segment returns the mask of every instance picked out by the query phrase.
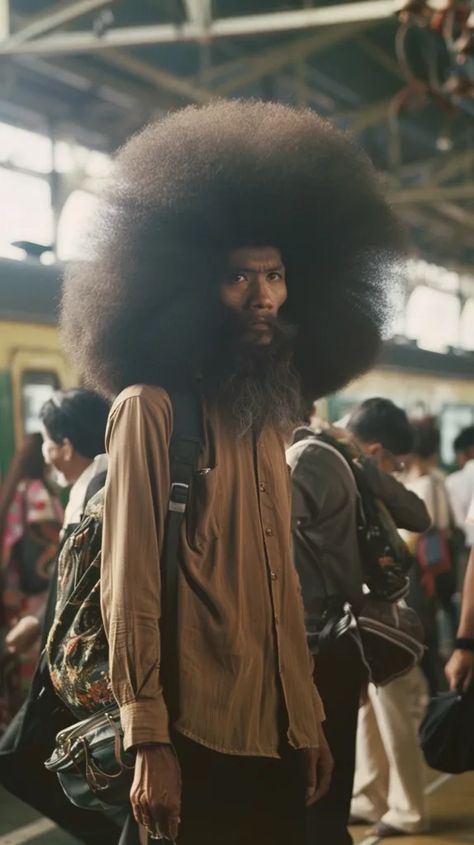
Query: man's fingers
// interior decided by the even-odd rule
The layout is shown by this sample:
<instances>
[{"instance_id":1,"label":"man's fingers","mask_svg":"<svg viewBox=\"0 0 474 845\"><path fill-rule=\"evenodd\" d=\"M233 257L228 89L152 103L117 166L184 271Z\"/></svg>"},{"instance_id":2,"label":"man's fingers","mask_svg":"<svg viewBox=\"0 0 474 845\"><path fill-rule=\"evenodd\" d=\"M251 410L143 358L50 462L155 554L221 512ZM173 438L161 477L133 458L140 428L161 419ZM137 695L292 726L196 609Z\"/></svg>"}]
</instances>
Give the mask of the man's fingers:
<instances>
[{"instance_id":1,"label":"man's fingers","mask_svg":"<svg viewBox=\"0 0 474 845\"><path fill-rule=\"evenodd\" d=\"M143 797L143 793L134 794L132 799L131 797L131 803L134 817L136 822L140 825L147 827L148 817L147 808Z\"/></svg>"},{"instance_id":2,"label":"man's fingers","mask_svg":"<svg viewBox=\"0 0 474 845\"><path fill-rule=\"evenodd\" d=\"M318 774L319 750L313 749L305 755L305 765L306 769L305 774L305 781L306 785L305 794L306 805L308 806L314 802L314 797L316 793L318 784Z\"/></svg>"},{"instance_id":3,"label":"man's fingers","mask_svg":"<svg viewBox=\"0 0 474 845\"><path fill-rule=\"evenodd\" d=\"M177 839L180 820L179 812L175 811L170 815L169 820L169 837L173 839Z\"/></svg>"},{"instance_id":4,"label":"man's fingers","mask_svg":"<svg viewBox=\"0 0 474 845\"><path fill-rule=\"evenodd\" d=\"M179 808L173 807L166 804L164 804L154 810L153 817L161 835L173 839L177 839L179 823L180 819L179 814Z\"/></svg>"},{"instance_id":5,"label":"man's fingers","mask_svg":"<svg viewBox=\"0 0 474 845\"><path fill-rule=\"evenodd\" d=\"M313 803L315 803L327 793L330 787L333 769L333 765L329 765L329 761L326 761L325 765L321 766L321 770L319 772L318 787L315 794Z\"/></svg>"}]
</instances>

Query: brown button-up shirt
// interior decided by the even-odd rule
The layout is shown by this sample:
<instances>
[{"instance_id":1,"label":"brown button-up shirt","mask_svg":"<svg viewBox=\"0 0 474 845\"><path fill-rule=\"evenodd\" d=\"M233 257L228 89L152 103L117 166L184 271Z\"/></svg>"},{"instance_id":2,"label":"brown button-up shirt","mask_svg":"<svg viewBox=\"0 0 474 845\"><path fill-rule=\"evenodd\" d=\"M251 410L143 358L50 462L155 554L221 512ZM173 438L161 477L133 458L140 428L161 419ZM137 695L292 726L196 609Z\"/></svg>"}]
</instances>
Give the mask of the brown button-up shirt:
<instances>
[{"instance_id":1,"label":"brown button-up shirt","mask_svg":"<svg viewBox=\"0 0 474 845\"><path fill-rule=\"evenodd\" d=\"M191 485L187 512L182 531L178 583L178 649L179 715L174 728L194 740L224 753L276 757L281 739L281 712L287 713L289 743L296 748L317 746L323 710L312 680L311 659L307 649L299 584L290 551L290 490L282 439L272 430L263 431L256 444L251 434L241 438L232 433L214 408L205 409L205 434L200 460ZM109 468L105 498L102 574L102 610L109 643L112 684L120 708L126 747L145 742L169 742L169 723L160 677L160 561L170 489L168 448L173 424L170 399L164 390L150 386L133 386L123 391L112 406L107 433Z\"/></svg>"}]
</instances>

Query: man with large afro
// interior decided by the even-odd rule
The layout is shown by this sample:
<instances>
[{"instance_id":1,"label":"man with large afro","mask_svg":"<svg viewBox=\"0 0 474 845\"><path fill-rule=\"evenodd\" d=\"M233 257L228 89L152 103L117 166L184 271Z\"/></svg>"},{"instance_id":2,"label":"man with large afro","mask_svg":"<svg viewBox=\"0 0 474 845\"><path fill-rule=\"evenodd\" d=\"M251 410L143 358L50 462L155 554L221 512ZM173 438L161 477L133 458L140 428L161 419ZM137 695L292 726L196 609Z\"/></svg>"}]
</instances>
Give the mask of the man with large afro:
<instances>
[{"instance_id":1,"label":"man with large afro","mask_svg":"<svg viewBox=\"0 0 474 845\"><path fill-rule=\"evenodd\" d=\"M369 162L332 125L312 112L264 102L221 101L202 108L190 107L144 129L122 149L89 242L87 259L67 271L62 320L66 341L84 377L114 399L108 430L109 473L105 499L102 575L102 609L109 643L113 691L120 707L125 746L138 751L131 801L136 821L154 832L179 837L180 845L275 845L304 842L304 807L319 799L328 786L332 762L321 725L324 715L312 679L300 593L291 555L289 486L283 440L298 417L302 394L320 396L339 387L370 366L379 348L401 243L398 225L384 200ZM178 657L173 670L179 694L177 706L169 713L167 688L160 674L160 560L169 493L168 447L173 427L172 393L178 389L199 393L204 433L200 459L190 488L178 568Z\"/></svg>"}]
</instances>

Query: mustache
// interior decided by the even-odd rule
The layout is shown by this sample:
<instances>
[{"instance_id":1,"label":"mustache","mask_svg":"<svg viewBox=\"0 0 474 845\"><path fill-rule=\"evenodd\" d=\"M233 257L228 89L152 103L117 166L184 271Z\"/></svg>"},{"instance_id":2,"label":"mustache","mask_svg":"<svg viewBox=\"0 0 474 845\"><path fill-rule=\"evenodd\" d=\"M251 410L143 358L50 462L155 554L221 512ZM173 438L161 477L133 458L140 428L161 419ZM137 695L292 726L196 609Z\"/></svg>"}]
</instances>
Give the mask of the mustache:
<instances>
[{"instance_id":1,"label":"mustache","mask_svg":"<svg viewBox=\"0 0 474 845\"><path fill-rule=\"evenodd\" d=\"M235 349L239 347L243 335L256 324L263 323L271 329L273 337L271 348L273 352L280 347L287 347L296 335L296 327L288 323L277 315L269 314L240 313L229 309L224 309L222 313L221 332L221 339L224 347ZM257 358L268 355L271 349L263 347L254 351Z\"/></svg>"}]
</instances>

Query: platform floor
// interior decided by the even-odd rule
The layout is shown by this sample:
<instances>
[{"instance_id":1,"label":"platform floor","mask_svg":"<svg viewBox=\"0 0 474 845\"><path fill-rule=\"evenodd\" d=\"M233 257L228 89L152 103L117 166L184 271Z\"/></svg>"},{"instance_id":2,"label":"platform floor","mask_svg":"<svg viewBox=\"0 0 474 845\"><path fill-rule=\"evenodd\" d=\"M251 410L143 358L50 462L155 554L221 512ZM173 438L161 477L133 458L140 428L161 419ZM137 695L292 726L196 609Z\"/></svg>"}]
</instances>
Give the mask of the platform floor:
<instances>
[{"instance_id":1,"label":"platform floor","mask_svg":"<svg viewBox=\"0 0 474 845\"><path fill-rule=\"evenodd\" d=\"M435 773L430 774L430 787L433 791L429 798L429 802L432 819L432 831L428 834L381 840L374 837L368 837L365 826L352 827L355 845L376 845L382 841L388 845L398 842L407 845L459 845L459 843L474 843L474 772L456 777L441 776ZM11 796L0 787L0 845L21 845L26 842L35 845L80 845L77 841L57 828L48 820L41 817L33 810ZM317 845L331 845L331 843L317 843Z\"/></svg>"},{"instance_id":2,"label":"platform floor","mask_svg":"<svg viewBox=\"0 0 474 845\"><path fill-rule=\"evenodd\" d=\"M431 830L428 834L381 839L371 836L367 836L367 828L363 826L355 826L351 828L355 845L376 845L381 842L391 845L395 843L404 843L404 845L458 845L458 843L474 843L474 772L463 775L453 777L430 773L428 791L432 790L428 799L431 816Z\"/></svg>"}]
</instances>

